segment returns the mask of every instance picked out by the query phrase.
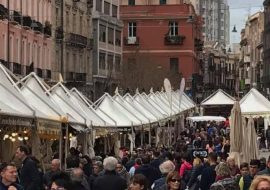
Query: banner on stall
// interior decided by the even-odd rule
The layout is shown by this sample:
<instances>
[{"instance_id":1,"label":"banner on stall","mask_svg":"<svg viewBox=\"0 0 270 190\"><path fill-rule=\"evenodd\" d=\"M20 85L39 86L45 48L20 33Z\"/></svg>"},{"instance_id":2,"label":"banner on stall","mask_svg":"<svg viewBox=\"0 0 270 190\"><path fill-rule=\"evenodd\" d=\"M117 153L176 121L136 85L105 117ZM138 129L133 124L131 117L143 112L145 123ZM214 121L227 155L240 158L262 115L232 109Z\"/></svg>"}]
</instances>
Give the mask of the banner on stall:
<instances>
[{"instance_id":1,"label":"banner on stall","mask_svg":"<svg viewBox=\"0 0 270 190\"><path fill-rule=\"evenodd\" d=\"M25 118L13 116L4 115L0 115L0 125L8 125L17 126L32 127L33 125L33 119L29 118Z\"/></svg>"}]
</instances>

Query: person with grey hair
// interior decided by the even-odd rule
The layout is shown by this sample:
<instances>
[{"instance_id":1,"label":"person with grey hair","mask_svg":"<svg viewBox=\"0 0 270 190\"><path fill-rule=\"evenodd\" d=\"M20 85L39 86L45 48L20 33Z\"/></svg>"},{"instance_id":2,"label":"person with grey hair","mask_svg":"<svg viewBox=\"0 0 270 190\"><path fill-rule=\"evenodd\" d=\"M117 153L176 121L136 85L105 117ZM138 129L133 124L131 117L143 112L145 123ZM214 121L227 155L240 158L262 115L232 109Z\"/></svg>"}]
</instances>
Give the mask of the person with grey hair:
<instances>
[{"instance_id":1,"label":"person with grey hair","mask_svg":"<svg viewBox=\"0 0 270 190\"><path fill-rule=\"evenodd\" d=\"M105 170L103 175L98 176L95 180L93 186L93 190L124 190L127 188L127 184L126 180L119 176L116 172L116 167L118 162L116 158L112 157L106 157L103 162L104 170Z\"/></svg>"},{"instance_id":2,"label":"person with grey hair","mask_svg":"<svg viewBox=\"0 0 270 190\"><path fill-rule=\"evenodd\" d=\"M238 185L233 177L231 177L231 171L228 165L224 162L220 162L216 167L215 169L216 173L216 182L211 185L210 190L238 190L240 189L239 184Z\"/></svg>"},{"instance_id":3,"label":"person with grey hair","mask_svg":"<svg viewBox=\"0 0 270 190\"><path fill-rule=\"evenodd\" d=\"M159 169L162 175L162 177L154 181L153 185L150 187L154 190L157 190L158 189L166 184L166 178L168 174L169 173L175 170L175 166L173 162L169 160L166 161L161 164L160 163Z\"/></svg>"},{"instance_id":4,"label":"person with grey hair","mask_svg":"<svg viewBox=\"0 0 270 190\"><path fill-rule=\"evenodd\" d=\"M54 174L58 172L60 172L60 160L58 159L53 159L51 162L51 169L44 174L43 179L43 184L45 188L45 189L49 188L49 187L51 183L51 179Z\"/></svg>"},{"instance_id":5,"label":"person with grey hair","mask_svg":"<svg viewBox=\"0 0 270 190\"><path fill-rule=\"evenodd\" d=\"M93 172L91 176L90 175L89 180L88 182L90 186L90 189L93 189L93 184L95 180L98 176L102 174L103 170L103 163L101 161L97 161L93 163Z\"/></svg>"},{"instance_id":6,"label":"person with grey hair","mask_svg":"<svg viewBox=\"0 0 270 190\"><path fill-rule=\"evenodd\" d=\"M74 189L79 190L90 190L90 185L89 185L82 169L80 168L73 168L71 171L70 176L72 181L73 187Z\"/></svg>"}]
</instances>

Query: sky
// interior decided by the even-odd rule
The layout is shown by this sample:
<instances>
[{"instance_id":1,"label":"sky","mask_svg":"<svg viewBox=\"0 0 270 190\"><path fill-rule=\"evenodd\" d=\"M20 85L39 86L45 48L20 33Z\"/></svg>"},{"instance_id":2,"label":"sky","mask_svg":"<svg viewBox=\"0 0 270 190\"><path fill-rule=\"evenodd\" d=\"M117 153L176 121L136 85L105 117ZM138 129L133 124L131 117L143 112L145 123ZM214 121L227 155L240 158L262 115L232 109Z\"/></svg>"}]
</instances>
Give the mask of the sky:
<instances>
[{"instance_id":1,"label":"sky","mask_svg":"<svg viewBox=\"0 0 270 190\"><path fill-rule=\"evenodd\" d=\"M248 15L251 15L255 13L260 10L263 11L263 1L265 0L228 0L228 3L230 7L230 38L231 38L230 42L233 43L239 43L240 39L240 35L241 29L243 29L245 27L245 23L248 17ZM235 24L237 31L237 33L235 33L231 32Z\"/></svg>"}]
</instances>

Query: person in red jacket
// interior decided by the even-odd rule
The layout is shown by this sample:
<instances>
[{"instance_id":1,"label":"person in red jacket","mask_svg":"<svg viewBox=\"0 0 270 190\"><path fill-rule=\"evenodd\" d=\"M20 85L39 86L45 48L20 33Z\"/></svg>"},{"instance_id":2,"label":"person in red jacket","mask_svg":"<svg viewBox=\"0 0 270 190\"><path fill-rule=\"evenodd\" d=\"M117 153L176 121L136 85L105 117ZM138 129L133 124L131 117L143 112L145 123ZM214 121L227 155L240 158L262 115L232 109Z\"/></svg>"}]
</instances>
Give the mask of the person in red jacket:
<instances>
[{"instance_id":1,"label":"person in red jacket","mask_svg":"<svg viewBox=\"0 0 270 190\"><path fill-rule=\"evenodd\" d=\"M184 153L182 157L182 163L179 170L179 175L185 182L189 180L188 178L189 178L188 172L189 174L192 168L192 164L190 162L189 155L186 153Z\"/></svg>"}]
</instances>

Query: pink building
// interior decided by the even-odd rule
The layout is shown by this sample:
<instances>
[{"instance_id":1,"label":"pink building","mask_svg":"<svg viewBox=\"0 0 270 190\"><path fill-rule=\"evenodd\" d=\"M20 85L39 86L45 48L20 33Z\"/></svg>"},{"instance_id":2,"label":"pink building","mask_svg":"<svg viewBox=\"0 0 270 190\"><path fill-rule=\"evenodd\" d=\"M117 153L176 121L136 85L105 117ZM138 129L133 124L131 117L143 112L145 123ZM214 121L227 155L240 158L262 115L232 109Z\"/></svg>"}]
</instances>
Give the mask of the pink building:
<instances>
[{"instance_id":1,"label":"pink building","mask_svg":"<svg viewBox=\"0 0 270 190\"><path fill-rule=\"evenodd\" d=\"M39 76L47 79L51 79L52 60L53 62L52 55L53 43L51 35L52 31L51 26L51 13L52 7L51 0L0 0L0 61L16 74L23 76L34 70ZM8 15L10 15L9 23L8 20Z\"/></svg>"}]
</instances>

